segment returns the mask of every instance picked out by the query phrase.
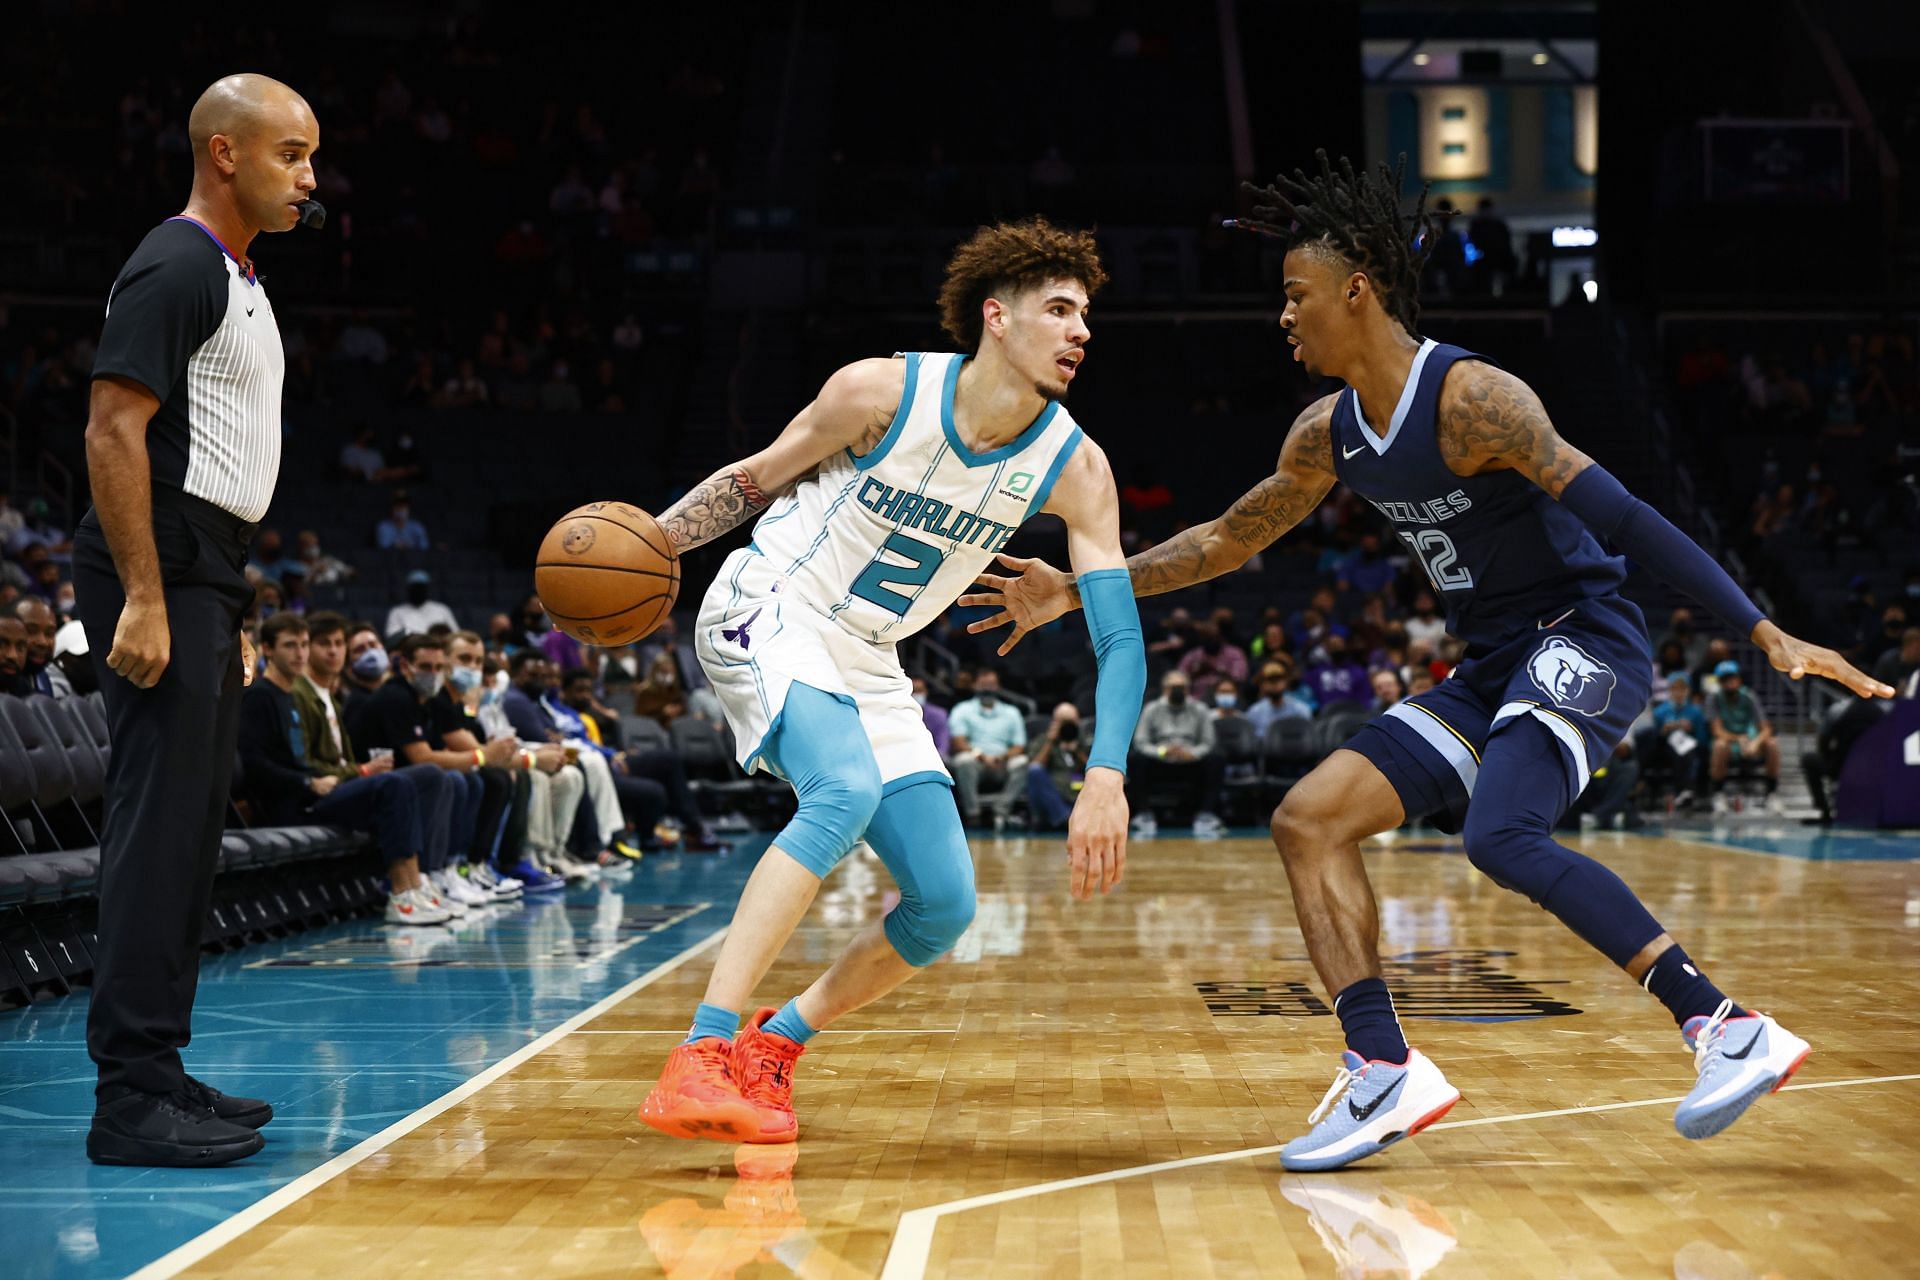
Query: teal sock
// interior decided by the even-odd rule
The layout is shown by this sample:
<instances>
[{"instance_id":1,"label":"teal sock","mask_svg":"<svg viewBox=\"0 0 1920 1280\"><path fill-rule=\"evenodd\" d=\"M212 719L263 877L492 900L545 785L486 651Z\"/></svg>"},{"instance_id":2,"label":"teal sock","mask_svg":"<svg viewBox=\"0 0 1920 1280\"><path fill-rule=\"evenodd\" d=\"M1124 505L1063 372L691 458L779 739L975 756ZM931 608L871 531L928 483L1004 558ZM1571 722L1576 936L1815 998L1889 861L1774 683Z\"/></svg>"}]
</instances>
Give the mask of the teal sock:
<instances>
[{"instance_id":1,"label":"teal sock","mask_svg":"<svg viewBox=\"0 0 1920 1280\"><path fill-rule=\"evenodd\" d=\"M789 1000L762 1028L764 1033L782 1036L796 1043L805 1045L817 1032L808 1025L797 1009L797 1000Z\"/></svg>"},{"instance_id":2,"label":"teal sock","mask_svg":"<svg viewBox=\"0 0 1920 1280\"><path fill-rule=\"evenodd\" d=\"M684 1043L690 1043L698 1039L710 1037L731 1041L738 1029L740 1018L739 1013L702 1002L698 1005L693 1023Z\"/></svg>"}]
</instances>

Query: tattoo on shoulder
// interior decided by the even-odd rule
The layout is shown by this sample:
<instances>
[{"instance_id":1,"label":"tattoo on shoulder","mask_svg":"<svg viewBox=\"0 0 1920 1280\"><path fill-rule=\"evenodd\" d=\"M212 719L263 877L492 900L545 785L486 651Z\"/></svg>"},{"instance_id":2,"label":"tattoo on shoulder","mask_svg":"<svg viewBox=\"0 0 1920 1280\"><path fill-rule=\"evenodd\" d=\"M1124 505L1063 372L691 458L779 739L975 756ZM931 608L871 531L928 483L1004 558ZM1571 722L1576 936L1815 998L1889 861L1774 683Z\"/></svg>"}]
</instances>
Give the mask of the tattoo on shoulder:
<instances>
[{"instance_id":1,"label":"tattoo on shoulder","mask_svg":"<svg viewBox=\"0 0 1920 1280\"><path fill-rule=\"evenodd\" d=\"M693 488L660 517L659 523L678 551L699 546L737 527L770 504L760 487L743 467L737 466L717 473Z\"/></svg>"},{"instance_id":2,"label":"tattoo on shoulder","mask_svg":"<svg viewBox=\"0 0 1920 1280\"><path fill-rule=\"evenodd\" d=\"M1537 395L1523 382L1507 373L1476 363L1455 388L1450 382L1443 400L1438 441L1442 455L1455 474L1470 475L1484 471L1511 468L1530 478L1555 498L1591 460L1559 437Z\"/></svg>"}]
</instances>

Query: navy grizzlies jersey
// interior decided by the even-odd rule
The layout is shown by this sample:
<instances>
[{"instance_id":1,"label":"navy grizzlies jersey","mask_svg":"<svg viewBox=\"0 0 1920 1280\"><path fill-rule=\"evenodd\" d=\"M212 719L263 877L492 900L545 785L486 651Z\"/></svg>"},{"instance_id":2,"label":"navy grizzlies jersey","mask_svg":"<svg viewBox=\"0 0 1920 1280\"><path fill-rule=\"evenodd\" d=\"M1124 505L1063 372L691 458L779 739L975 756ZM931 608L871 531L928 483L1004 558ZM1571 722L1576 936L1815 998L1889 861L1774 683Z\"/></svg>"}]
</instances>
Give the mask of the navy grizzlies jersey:
<instances>
[{"instance_id":1,"label":"navy grizzlies jersey","mask_svg":"<svg viewBox=\"0 0 1920 1280\"><path fill-rule=\"evenodd\" d=\"M1438 447L1437 414L1443 378L1456 360L1484 358L1463 349L1427 340L1421 344L1384 438L1362 423L1357 394L1349 387L1338 394L1332 414L1333 461L1337 478L1380 510L1423 567L1444 605L1449 632L1476 647L1494 646L1537 627L1581 600L1617 593L1626 573L1623 559L1608 555L1584 523L1524 476L1509 469L1465 478L1450 471Z\"/></svg>"}]
</instances>

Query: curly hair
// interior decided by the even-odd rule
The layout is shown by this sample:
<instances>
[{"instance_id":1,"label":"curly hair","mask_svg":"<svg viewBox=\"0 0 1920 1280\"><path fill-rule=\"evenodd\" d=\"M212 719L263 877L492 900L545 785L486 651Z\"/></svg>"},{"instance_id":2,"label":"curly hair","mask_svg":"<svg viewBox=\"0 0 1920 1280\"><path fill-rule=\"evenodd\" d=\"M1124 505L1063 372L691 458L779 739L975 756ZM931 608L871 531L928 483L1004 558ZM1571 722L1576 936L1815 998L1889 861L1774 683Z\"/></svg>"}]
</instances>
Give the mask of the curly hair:
<instances>
[{"instance_id":1,"label":"curly hair","mask_svg":"<svg viewBox=\"0 0 1920 1280\"><path fill-rule=\"evenodd\" d=\"M1288 241L1293 246L1321 243L1371 280L1386 311L1412 335L1418 337L1420 273L1433 246L1441 217L1427 207L1428 187L1424 184L1410 216L1402 214L1399 198L1408 158L1402 153L1394 166L1378 165L1372 174L1357 170L1345 156L1339 160L1337 173L1325 150L1315 150L1320 172L1312 178L1296 168L1292 177L1279 175L1271 187L1242 186L1256 201L1253 218L1236 219L1232 225Z\"/></svg>"},{"instance_id":2,"label":"curly hair","mask_svg":"<svg viewBox=\"0 0 1920 1280\"><path fill-rule=\"evenodd\" d=\"M957 249L947 265L939 300L943 328L965 352L977 352L983 335L982 303L1003 292L1022 290L1054 279L1076 280L1091 298L1108 282L1092 232L1058 229L1040 216L1025 221L981 227Z\"/></svg>"}]
</instances>

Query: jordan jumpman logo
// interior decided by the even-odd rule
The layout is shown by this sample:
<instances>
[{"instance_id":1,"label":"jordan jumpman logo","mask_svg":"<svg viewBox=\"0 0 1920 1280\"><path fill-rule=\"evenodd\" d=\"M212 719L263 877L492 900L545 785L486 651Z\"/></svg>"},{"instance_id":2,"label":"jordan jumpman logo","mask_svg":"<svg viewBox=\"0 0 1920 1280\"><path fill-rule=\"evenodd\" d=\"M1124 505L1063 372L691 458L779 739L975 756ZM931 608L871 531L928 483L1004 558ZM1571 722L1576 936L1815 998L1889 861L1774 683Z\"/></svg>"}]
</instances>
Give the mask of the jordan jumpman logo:
<instances>
[{"instance_id":1,"label":"jordan jumpman logo","mask_svg":"<svg viewBox=\"0 0 1920 1280\"><path fill-rule=\"evenodd\" d=\"M763 606L757 609L743 622L734 628L723 629L722 633L723 639L729 642L737 643L740 648L744 650L748 648L750 643L749 629L762 610Z\"/></svg>"}]
</instances>

